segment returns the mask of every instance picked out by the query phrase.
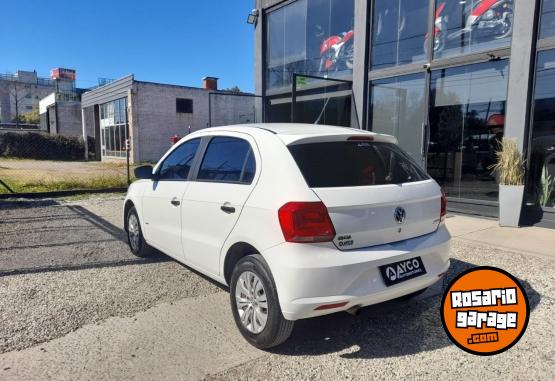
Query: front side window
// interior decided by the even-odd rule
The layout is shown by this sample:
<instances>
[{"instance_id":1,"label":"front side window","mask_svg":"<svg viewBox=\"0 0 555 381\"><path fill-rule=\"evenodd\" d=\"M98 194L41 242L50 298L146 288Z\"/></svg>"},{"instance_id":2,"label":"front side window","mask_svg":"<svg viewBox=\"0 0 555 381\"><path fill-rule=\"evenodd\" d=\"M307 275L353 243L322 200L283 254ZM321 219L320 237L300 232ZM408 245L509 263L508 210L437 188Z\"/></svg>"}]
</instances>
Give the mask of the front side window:
<instances>
[{"instance_id":1,"label":"front side window","mask_svg":"<svg viewBox=\"0 0 555 381\"><path fill-rule=\"evenodd\" d=\"M464 1L448 0L436 0L435 18L433 40L434 57L437 58L501 48L509 46L513 28L513 12L515 0L486 1L482 0L468 0ZM522 0L523 5L526 6L526 0Z\"/></svg>"},{"instance_id":2,"label":"front side window","mask_svg":"<svg viewBox=\"0 0 555 381\"><path fill-rule=\"evenodd\" d=\"M425 180L429 178L405 153L394 144L388 143L365 141L344 141L340 142L331 142L296 144L288 147L309 187L314 188L337 187L350 187L408 183Z\"/></svg>"},{"instance_id":3,"label":"front side window","mask_svg":"<svg viewBox=\"0 0 555 381\"><path fill-rule=\"evenodd\" d=\"M218 182L241 182L250 183L253 176L246 171L245 168L251 173L255 173L252 167L254 164L252 161L249 163L251 148L249 143L242 139L230 137L214 137L210 142L207 147L206 151L197 176L197 180L213 181ZM246 172L242 181L244 171Z\"/></svg>"},{"instance_id":4,"label":"front side window","mask_svg":"<svg viewBox=\"0 0 555 381\"><path fill-rule=\"evenodd\" d=\"M171 153L164 161L160 168L158 175L158 180L187 180L201 139L194 139L182 144Z\"/></svg>"}]
</instances>

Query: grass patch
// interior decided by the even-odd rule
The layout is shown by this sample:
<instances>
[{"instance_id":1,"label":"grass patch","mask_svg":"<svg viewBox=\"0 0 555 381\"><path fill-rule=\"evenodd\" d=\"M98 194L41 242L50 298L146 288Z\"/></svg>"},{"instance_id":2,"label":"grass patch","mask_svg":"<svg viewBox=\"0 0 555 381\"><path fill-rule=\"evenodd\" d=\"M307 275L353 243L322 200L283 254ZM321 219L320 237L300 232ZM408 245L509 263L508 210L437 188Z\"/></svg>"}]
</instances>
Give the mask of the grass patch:
<instances>
[{"instance_id":1,"label":"grass patch","mask_svg":"<svg viewBox=\"0 0 555 381\"><path fill-rule=\"evenodd\" d=\"M4 177L1 179L16 193L24 193L45 192L71 190L86 189L99 189L122 188L127 187L127 177L124 175L100 175L95 177L77 178L68 178L46 177L42 179L27 179ZM0 185L0 194L10 193L6 188Z\"/></svg>"}]
</instances>

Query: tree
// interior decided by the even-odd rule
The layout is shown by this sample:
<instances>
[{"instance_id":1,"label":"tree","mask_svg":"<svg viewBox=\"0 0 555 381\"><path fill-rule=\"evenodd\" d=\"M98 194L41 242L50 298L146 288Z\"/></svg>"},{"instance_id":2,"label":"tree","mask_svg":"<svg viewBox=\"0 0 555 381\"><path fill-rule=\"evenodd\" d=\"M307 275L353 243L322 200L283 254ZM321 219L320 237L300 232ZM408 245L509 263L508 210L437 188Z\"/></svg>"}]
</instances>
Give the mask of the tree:
<instances>
[{"instance_id":1,"label":"tree","mask_svg":"<svg viewBox=\"0 0 555 381\"><path fill-rule=\"evenodd\" d=\"M19 112L19 108L21 103L29 94L24 85L19 83L18 79L14 77L9 80L8 91L10 98L10 104L12 100L15 106L15 116L13 120L16 124L17 129L22 121L22 117Z\"/></svg>"},{"instance_id":2,"label":"tree","mask_svg":"<svg viewBox=\"0 0 555 381\"><path fill-rule=\"evenodd\" d=\"M239 87L237 86L233 86L233 87L225 89L222 90L222 91L234 93L240 93L241 91Z\"/></svg>"},{"instance_id":3,"label":"tree","mask_svg":"<svg viewBox=\"0 0 555 381\"><path fill-rule=\"evenodd\" d=\"M37 105L33 105L33 110L27 113L20 115L20 119L21 119L23 123L30 124L39 124L40 122L40 118L39 109Z\"/></svg>"}]
</instances>

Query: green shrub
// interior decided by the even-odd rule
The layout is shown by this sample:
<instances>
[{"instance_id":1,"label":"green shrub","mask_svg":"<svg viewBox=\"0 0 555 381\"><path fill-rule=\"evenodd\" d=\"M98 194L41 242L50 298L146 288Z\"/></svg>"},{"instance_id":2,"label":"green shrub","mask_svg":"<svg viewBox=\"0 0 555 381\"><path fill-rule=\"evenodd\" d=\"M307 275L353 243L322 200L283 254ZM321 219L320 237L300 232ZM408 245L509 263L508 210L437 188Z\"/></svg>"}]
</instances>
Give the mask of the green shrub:
<instances>
[{"instance_id":1,"label":"green shrub","mask_svg":"<svg viewBox=\"0 0 555 381\"><path fill-rule=\"evenodd\" d=\"M0 133L0 157L12 157L45 160L80 160L84 159L84 143L80 138L57 135L55 136L32 132L22 133L9 132L5 133Z\"/></svg>"}]
</instances>

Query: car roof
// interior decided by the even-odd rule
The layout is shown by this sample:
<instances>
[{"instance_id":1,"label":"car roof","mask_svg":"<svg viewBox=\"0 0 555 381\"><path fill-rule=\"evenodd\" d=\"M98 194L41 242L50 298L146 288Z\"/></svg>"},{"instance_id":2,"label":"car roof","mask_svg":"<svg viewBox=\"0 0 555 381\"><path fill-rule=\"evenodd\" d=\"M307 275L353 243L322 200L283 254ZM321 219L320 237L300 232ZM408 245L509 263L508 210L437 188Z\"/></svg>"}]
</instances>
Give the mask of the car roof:
<instances>
[{"instance_id":1,"label":"car roof","mask_svg":"<svg viewBox=\"0 0 555 381\"><path fill-rule=\"evenodd\" d=\"M382 141L395 142L395 138L389 135L379 134L372 132L354 128L325 125L305 124L297 123L258 123L254 124L246 124L216 127L201 131L208 132L226 131L241 132L246 132L253 133L257 135L270 133L275 135L283 141L287 145L303 140L320 137L327 137L331 138L336 137L358 135L370 135Z\"/></svg>"}]
</instances>

